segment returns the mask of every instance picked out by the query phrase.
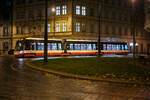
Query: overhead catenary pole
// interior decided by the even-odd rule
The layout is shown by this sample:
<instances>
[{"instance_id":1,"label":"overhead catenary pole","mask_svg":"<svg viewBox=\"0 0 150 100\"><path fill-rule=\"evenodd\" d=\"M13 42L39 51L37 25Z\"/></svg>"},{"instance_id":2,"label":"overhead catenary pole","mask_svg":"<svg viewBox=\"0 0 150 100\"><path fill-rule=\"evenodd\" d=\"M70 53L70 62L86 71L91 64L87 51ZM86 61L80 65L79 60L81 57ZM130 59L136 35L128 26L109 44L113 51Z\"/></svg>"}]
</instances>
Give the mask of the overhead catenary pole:
<instances>
[{"instance_id":1,"label":"overhead catenary pole","mask_svg":"<svg viewBox=\"0 0 150 100\"><path fill-rule=\"evenodd\" d=\"M98 57L100 57L101 53L101 42L100 44L101 40L100 37L101 39L101 34L100 36L101 32L101 21L102 9L102 5L101 4L97 5L99 6L98 12L99 20L99 25L98 38L98 43L97 41L98 49Z\"/></svg>"},{"instance_id":2,"label":"overhead catenary pole","mask_svg":"<svg viewBox=\"0 0 150 100\"><path fill-rule=\"evenodd\" d=\"M13 0L11 3L11 19L10 17L11 23L10 21L11 25L11 49L13 49Z\"/></svg>"},{"instance_id":3,"label":"overhead catenary pole","mask_svg":"<svg viewBox=\"0 0 150 100\"><path fill-rule=\"evenodd\" d=\"M132 0L132 32L133 46L133 60L135 64L135 47L136 43L135 36L135 29L136 17L136 13L135 9L136 11L135 4L135 0Z\"/></svg>"},{"instance_id":4,"label":"overhead catenary pole","mask_svg":"<svg viewBox=\"0 0 150 100\"><path fill-rule=\"evenodd\" d=\"M48 18L47 12L48 2L49 1L45 0L45 26L44 39L44 62L48 62L47 53L48 55L47 50L47 45L48 41L47 28L47 19L48 21L47 16Z\"/></svg>"}]
</instances>

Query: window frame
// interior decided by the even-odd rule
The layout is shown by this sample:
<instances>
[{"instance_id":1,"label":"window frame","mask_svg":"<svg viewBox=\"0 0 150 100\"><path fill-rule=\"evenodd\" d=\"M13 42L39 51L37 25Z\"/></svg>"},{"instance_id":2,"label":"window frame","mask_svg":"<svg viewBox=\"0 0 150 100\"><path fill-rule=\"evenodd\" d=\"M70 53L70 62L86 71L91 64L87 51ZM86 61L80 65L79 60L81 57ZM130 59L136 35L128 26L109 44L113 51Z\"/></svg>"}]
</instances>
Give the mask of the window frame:
<instances>
[{"instance_id":1,"label":"window frame","mask_svg":"<svg viewBox=\"0 0 150 100\"><path fill-rule=\"evenodd\" d=\"M60 6L56 6L56 14L57 16L61 14L60 10L61 10Z\"/></svg>"},{"instance_id":2,"label":"window frame","mask_svg":"<svg viewBox=\"0 0 150 100\"><path fill-rule=\"evenodd\" d=\"M62 5L62 15L66 15L67 13L67 5Z\"/></svg>"},{"instance_id":3,"label":"window frame","mask_svg":"<svg viewBox=\"0 0 150 100\"><path fill-rule=\"evenodd\" d=\"M80 32L80 27L81 29L80 24L79 22L76 22L76 32Z\"/></svg>"},{"instance_id":4,"label":"window frame","mask_svg":"<svg viewBox=\"0 0 150 100\"><path fill-rule=\"evenodd\" d=\"M81 6L80 5L76 5L76 15L80 15L81 14L80 10L81 12Z\"/></svg>"}]
</instances>

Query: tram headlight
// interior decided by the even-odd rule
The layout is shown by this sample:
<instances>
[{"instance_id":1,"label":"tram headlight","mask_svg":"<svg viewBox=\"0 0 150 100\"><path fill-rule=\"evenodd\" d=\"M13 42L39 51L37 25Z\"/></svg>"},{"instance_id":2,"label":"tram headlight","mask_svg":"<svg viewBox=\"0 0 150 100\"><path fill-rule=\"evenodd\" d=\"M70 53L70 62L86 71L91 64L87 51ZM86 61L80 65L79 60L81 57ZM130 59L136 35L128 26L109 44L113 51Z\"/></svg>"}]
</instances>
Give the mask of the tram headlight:
<instances>
[{"instance_id":1,"label":"tram headlight","mask_svg":"<svg viewBox=\"0 0 150 100\"><path fill-rule=\"evenodd\" d=\"M22 49L20 52L19 50L19 54L22 54L23 53Z\"/></svg>"}]
</instances>

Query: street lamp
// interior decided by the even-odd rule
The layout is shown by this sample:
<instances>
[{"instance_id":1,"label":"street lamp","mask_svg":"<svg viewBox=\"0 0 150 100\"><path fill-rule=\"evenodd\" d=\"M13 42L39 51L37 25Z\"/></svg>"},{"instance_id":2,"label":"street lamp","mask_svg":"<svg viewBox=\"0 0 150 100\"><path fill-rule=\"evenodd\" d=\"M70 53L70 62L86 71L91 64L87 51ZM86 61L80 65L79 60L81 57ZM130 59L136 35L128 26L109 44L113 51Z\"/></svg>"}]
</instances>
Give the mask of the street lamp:
<instances>
[{"instance_id":1,"label":"street lamp","mask_svg":"<svg viewBox=\"0 0 150 100\"><path fill-rule=\"evenodd\" d=\"M11 51L13 48L13 0L11 3L11 13L10 17L11 23L10 21L11 25Z\"/></svg>"},{"instance_id":2,"label":"street lamp","mask_svg":"<svg viewBox=\"0 0 150 100\"><path fill-rule=\"evenodd\" d=\"M102 9L102 5L99 4L98 14L99 18L99 26L98 39L97 46L98 44L98 57L100 57L101 49L101 42L100 44L101 41L100 36L101 38L100 32L101 34L101 21Z\"/></svg>"},{"instance_id":3,"label":"street lamp","mask_svg":"<svg viewBox=\"0 0 150 100\"><path fill-rule=\"evenodd\" d=\"M133 46L133 60L135 64L135 43L136 45L135 36L135 29L136 17L136 13L135 9L136 11L135 4L135 0L131 0L132 6L132 32Z\"/></svg>"},{"instance_id":4,"label":"street lamp","mask_svg":"<svg viewBox=\"0 0 150 100\"><path fill-rule=\"evenodd\" d=\"M55 12L55 8L52 8L52 12Z\"/></svg>"},{"instance_id":5,"label":"street lamp","mask_svg":"<svg viewBox=\"0 0 150 100\"><path fill-rule=\"evenodd\" d=\"M52 10L54 19L53 23L54 21L53 26L53 36L55 36L55 8L52 8Z\"/></svg>"},{"instance_id":6,"label":"street lamp","mask_svg":"<svg viewBox=\"0 0 150 100\"><path fill-rule=\"evenodd\" d=\"M44 40L44 62L48 62L47 53L47 45L48 41L47 28L47 23L48 17L47 19L48 15L47 13L48 9L47 11L48 4L48 0L45 0L45 27Z\"/></svg>"}]
</instances>

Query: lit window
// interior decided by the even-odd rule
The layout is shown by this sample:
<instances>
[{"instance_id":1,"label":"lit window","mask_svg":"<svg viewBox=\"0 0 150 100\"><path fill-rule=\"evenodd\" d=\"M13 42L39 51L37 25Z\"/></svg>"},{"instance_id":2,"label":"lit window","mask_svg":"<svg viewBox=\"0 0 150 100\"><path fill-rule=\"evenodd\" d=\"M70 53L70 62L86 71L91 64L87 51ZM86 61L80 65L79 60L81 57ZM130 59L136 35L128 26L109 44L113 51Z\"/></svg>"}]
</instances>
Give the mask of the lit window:
<instances>
[{"instance_id":1,"label":"lit window","mask_svg":"<svg viewBox=\"0 0 150 100\"><path fill-rule=\"evenodd\" d=\"M80 23L76 23L76 32L80 32Z\"/></svg>"},{"instance_id":2,"label":"lit window","mask_svg":"<svg viewBox=\"0 0 150 100\"><path fill-rule=\"evenodd\" d=\"M56 15L60 15L60 6L56 6Z\"/></svg>"},{"instance_id":3,"label":"lit window","mask_svg":"<svg viewBox=\"0 0 150 100\"><path fill-rule=\"evenodd\" d=\"M56 32L60 32L60 23L56 23Z\"/></svg>"},{"instance_id":4,"label":"lit window","mask_svg":"<svg viewBox=\"0 0 150 100\"><path fill-rule=\"evenodd\" d=\"M50 32L50 24L48 24L47 28L48 26L48 32Z\"/></svg>"},{"instance_id":5,"label":"lit window","mask_svg":"<svg viewBox=\"0 0 150 100\"><path fill-rule=\"evenodd\" d=\"M68 6L64 5L62 7L62 13L63 15L67 14L67 7Z\"/></svg>"},{"instance_id":6,"label":"lit window","mask_svg":"<svg viewBox=\"0 0 150 100\"><path fill-rule=\"evenodd\" d=\"M63 24L63 32L66 32L67 30L67 25L65 21Z\"/></svg>"},{"instance_id":7,"label":"lit window","mask_svg":"<svg viewBox=\"0 0 150 100\"><path fill-rule=\"evenodd\" d=\"M80 15L80 6L76 6L76 14L79 15Z\"/></svg>"},{"instance_id":8,"label":"lit window","mask_svg":"<svg viewBox=\"0 0 150 100\"><path fill-rule=\"evenodd\" d=\"M84 6L82 6L82 15L85 16L86 14L86 7Z\"/></svg>"}]
</instances>

